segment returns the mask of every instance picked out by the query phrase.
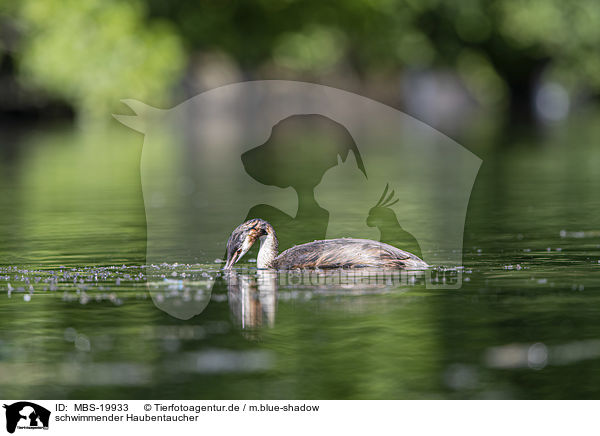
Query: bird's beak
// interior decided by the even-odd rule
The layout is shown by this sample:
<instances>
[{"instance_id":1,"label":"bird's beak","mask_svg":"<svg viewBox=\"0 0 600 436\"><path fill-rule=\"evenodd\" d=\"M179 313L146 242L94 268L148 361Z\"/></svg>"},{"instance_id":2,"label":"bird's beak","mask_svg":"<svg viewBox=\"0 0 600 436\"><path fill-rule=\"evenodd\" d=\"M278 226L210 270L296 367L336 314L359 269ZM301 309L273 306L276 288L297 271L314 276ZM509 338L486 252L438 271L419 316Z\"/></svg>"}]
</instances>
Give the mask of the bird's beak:
<instances>
[{"instance_id":1,"label":"bird's beak","mask_svg":"<svg viewBox=\"0 0 600 436\"><path fill-rule=\"evenodd\" d=\"M228 258L224 267L223 266L223 270L227 270L231 269L234 264L236 263L240 256L238 255L238 251L231 256L231 258Z\"/></svg>"},{"instance_id":2,"label":"bird's beak","mask_svg":"<svg viewBox=\"0 0 600 436\"><path fill-rule=\"evenodd\" d=\"M242 245L239 249L234 252L230 259L228 258L224 267L223 270L227 270L231 269L233 265L245 255L250 249L255 242L256 238L249 235L247 235Z\"/></svg>"}]
</instances>

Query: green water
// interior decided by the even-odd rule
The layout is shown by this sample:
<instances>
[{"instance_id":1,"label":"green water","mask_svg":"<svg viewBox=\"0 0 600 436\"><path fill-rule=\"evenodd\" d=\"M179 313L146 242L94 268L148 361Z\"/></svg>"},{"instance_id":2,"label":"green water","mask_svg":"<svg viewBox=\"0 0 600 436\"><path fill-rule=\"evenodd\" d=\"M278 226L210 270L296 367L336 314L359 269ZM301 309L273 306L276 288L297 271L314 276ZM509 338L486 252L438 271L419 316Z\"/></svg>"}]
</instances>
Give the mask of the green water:
<instances>
[{"instance_id":1,"label":"green water","mask_svg":"<svg viewBox=\"0 0 600 436\"><path fill-rule=\"evenodd\" d=\"M456 290L430 290L421 284L382 286L295 285L283 280L263 281L252 272L239 274L236 283L220 275L218 264L145 266L146 229L139 168L142 136L119 128L99 134L65 128L40 128L18 133L3 128L0 173L0 398L316 398L599 398L600 386L600 202L597 193L600 182L600 132L593 119L481 145L478 141L462 143L484 159L470 201L465 230L463 288ZM206 306L202 313L187 320L176 319L156 307L155 299L186 305L193 301Z\"/></svg>"}]
</instances>

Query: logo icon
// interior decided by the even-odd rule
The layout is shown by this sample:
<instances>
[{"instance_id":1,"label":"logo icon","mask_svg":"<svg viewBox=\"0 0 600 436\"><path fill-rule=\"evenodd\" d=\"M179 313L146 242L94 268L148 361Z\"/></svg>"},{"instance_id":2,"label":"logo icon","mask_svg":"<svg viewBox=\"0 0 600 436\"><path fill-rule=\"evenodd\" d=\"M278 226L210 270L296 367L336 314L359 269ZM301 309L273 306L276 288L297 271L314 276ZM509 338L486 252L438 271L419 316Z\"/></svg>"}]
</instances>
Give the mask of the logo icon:
<instances>
[{"instance_id":1,"label":"logo icon","mask_svg":"<svg viewBox=\"0 0 600 436\"><path fill-rule=\"evenodd\" d=\"M9 433L14 433L17 428L22 429L48 429L50 416L51 412L43 407L31 402L22 401L7 405L2 405L6 410L6 428Z\"/></svg>"}]
</instances>

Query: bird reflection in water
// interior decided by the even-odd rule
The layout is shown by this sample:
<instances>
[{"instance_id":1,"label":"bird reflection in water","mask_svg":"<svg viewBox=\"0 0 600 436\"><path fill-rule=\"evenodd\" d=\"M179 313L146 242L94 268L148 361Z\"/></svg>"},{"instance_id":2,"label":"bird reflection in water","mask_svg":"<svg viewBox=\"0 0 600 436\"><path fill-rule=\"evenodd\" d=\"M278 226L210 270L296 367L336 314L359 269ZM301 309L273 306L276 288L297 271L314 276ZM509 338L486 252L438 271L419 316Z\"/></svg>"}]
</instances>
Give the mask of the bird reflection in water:
<instances>
[{"instance_id":1,"label":"bird reflection in water","mask_svg":"<svg viewBox=\"0 0 600 436\"><path fill-rule=\"evenodd\" d=\"M224 277L227 283L229 307L235 323L244 330L249 330L274 326L277 301L277 272L267 270L263 271L259 270L251 274L240 274L231 269Z\"/></svg>"}]
</instances>

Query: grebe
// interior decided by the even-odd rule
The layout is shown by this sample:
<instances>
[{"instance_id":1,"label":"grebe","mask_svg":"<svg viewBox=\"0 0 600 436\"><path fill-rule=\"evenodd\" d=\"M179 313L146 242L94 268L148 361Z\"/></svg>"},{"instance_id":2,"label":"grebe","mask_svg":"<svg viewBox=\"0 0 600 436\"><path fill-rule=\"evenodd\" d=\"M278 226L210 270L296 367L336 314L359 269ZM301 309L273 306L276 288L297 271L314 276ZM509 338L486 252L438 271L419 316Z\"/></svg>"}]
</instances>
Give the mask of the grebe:
<instances>
[{"instance_id":1,"label":"grebe","mask_svg":"<svg viewBox=\"0 0 600 436\"><path fill-rule=\"evenodd\" d=\"M227 243L227 258L224 270L230 269L251 247L257 239L261 240L256 266L260 269L276 269L280 270L301 269L363 268L423 269L428 267L427 263L410 253L384 243L370 240L345 238L326 240L320 240L292 247L278 255L278 241L273 228L267 221L260 219L251 219L238 226L232 233Z\"/></svg>"}]
</instances>

